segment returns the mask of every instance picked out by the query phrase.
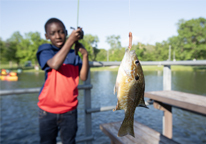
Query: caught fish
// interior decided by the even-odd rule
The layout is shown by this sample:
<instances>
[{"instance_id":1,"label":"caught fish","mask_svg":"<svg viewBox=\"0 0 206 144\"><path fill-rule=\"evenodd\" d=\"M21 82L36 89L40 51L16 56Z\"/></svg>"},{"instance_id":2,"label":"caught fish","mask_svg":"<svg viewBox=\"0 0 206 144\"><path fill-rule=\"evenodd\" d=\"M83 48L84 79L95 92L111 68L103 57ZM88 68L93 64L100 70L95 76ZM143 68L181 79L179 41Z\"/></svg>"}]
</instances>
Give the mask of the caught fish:
<instances>
[{"instance_id":1,"label":"caught fish","mask_svg":"<svg viewBox=\"0 0 206 144\"><path fill-rule=\"evenodd\" d=\"M121 109L125 111L125 117L118 132L118 136L124 136L128 134L134 137L134 131L133 127L134 117L135 110L137 106L148 108L145 104L144 99L145 83L143 71L140 63L134 50L130 50L131 48L131 39L132 35L130 32L129 37L130 37L130 41L129 48L126 50L123 58L119 68L115 86L114 89L114 93L118 92L117 93L117 95L118 101L116 107L113 111L117 110L121 110Z\"/></svg>"}]
</instances>

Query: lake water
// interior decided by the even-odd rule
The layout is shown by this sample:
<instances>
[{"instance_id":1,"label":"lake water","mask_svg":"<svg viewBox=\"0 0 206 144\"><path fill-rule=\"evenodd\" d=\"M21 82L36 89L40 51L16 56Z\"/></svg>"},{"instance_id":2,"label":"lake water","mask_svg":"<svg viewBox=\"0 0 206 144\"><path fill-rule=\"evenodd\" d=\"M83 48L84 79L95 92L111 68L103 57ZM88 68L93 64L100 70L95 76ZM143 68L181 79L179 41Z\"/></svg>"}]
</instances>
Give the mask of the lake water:
<instances>
[{"instance_id":1,"label":"lake water","mask_svg":"<svg viewBox=\"0 0 206 144\"><path fill-rule=\"evenodd\" d=\"M0 125L1 131L1 136L0 143L5 144L34 144L39 143L38 128L38 109L37 105L38 99L38 94L23 94L21 95L3 96L0 98L1 102L1 121ZM206 117L181 110L173 108L173 139L182 144L201 144L206 143ZM115 106L117 101L116 95L113 94L113 89L116 79L117 72L111 71L99 71L97 72L91 72L91 82L93 85L93 89L91 90L92 100L92 108L107 106ZM172 73L172 90L174 90L197 94L206 96L206 71L176 71ZM118 121L122 121L124 117L124 111L110 111L94 113L92 115L92 130L94 138L93 144L106 144L110 143L110 139L98 128L101 123L106 123ZM1 90L10 89L42 87L44 77L44 73L23 73L19 75L19 80L16 82L1 81ZM159 132L162 132L162 118L163 112L154 108L150 104L149 109L141 108L136 108L134 119L154 129ZM146 92L151 91L157 91L162 90L163 72L159 71L146 71L144 72L146 84ZM84 136L84 103L83 90L79 90L79 94L78 99L79 99L78 112L78 124L79 126L77 136Z\"/></svg>"}]
</instances>

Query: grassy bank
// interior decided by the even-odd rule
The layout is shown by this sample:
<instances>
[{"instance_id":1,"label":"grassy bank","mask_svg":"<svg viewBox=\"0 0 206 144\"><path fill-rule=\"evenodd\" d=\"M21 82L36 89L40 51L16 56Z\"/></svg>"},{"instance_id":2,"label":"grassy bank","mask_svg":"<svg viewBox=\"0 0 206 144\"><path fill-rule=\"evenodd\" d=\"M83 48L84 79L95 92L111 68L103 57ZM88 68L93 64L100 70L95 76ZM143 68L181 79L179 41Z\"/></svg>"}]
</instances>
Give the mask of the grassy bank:
<instances>
[{"instance_id":1,"label":"grassy bank","mask_svg":"<svg viewBox=\"0 0 206 144\"><path fill-rule=\"evenodd\" d=\"M199 70L206 71L206 66L171 66L172 71L194 71ZM93 71L118 71L119 66L111 66L107 67L91 67L90 70ZM163 70L163 66L142 66L143 70L146 71L161 71ZM22 67L20 68L24 71L22 72L45 72L41 70L35 70L34 67ZM9 65L0 65L0 69L8 69L14 72L17 72L17 68L19 67L15 66L14 66L10 68Z\"/></svg>"},{"instance_id":2,"label":"grassy bank","mask_svg":"<svg viewBox=\"0 0 206 144\"><path fill-rule=\"evenodd\" d=\"M198 70L202 70L206 71L206 67L200 66L171 66L172 71L191 71ZM119 67L117 67L111 66L113 67L93 67L92 66L91 71L117 71ZM142 66L144 72L145 71L163 71L163 67L165 66Z\"/></svg>"}]
</instances>

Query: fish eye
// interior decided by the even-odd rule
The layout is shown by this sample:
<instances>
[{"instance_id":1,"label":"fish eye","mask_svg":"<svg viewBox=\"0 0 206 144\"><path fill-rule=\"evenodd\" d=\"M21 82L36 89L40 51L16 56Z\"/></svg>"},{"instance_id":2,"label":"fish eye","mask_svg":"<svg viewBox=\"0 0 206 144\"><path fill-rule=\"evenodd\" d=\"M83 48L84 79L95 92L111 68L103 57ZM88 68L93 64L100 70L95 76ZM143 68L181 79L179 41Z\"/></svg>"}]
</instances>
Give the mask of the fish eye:
<instances>
[{"instance_id":1,"label":"fish eye","mask_svg":"<svg viewBox=\"0 0 206 144\"><path fill-rule=\"evenodd\" d=\"M135 76L135 80L138 80L139 78L139 76Z\"/></svg>"},{"instance_id":2,"label":"fish eye","mask_svg":"<svg viewBox=\"0 0 206 144\"><path fill-rule=\"evenodd\" d=\"M139 60L137 60L136 59L135 64L138 64L139 62Z\"/></svg>"}]
</instances>

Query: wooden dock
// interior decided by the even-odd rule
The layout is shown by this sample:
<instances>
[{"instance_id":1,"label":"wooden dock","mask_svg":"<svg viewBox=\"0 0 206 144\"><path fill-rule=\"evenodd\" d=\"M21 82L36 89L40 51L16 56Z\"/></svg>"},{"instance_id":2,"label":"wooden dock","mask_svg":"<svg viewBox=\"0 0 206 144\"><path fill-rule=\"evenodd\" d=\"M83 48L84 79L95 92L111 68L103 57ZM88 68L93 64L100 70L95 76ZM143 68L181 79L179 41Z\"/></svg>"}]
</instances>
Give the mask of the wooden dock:
<instances>
[{"instance_id":1,"label":"wooden dock","mask_svg":"<svg viewBox=\"0 0 206 144\"><path fill-rule=\"evenodd\" d=\"M164 111L163 120L163 135L167 136L168 138L172 138L172 107L174 107L188 111L205 116L206 116L206 96L204 96L193 94L183 92L168 90L164 90L166 91L157 91L149 92L145 93L145 97L147 97L153 100L154 100L153 107L154 105L154 108Z\"/></svg>"},{"instance_id":2,"label":"wooden dock","mask_svg":"<svg viewBox=\"0 0 206 144\"><path fill-rule=\"evenodd\" d=\"M205 115L206 117L206 96L204 96L188 93L176 91L152 91L154 92L149 92L145 93L145 97L147 97L151 99L155 100L155 102L160 102L165 103L174 107L175 107L189 111L203 115ZM155 107L156 109L156 106Z\"/></svg>"},{"instance_id":3,"label":"wooden dock","mask_svg":"<svg viewBox=\"0 0 206 144\"><path fill-rule=\"evenodd\" d=\"M128 135L122 137L118 137L117 134L119 130L121 123L122 122L115 122L111 123L103 124L100 125L100 129L111 139L111 143L114 144L178 144L177 142L166 137L160 133L136 121L134 121L134 127L135 137Z\"/></svg>"},{"instance_id":4,"label":"wooden dock","mask_svg":"<svg viewBox=\"0 0 206 144\"><path fill-rule=\"evenodd\" d=\"M172 139L173 128L172 117L172 107L178 108L181 109L198 114L205 116L206 116L206 96L204 96L193 94L183 92L168 90L164 90L166 91L157 91L147 92L145 93L145 97L150 98L153 102L154 109L155 108L161 110L164 112L163 119L163 129L162 134L144 125L139 123L135 120L134 125L135 136L138 138L134 138L128 135L123 137L117 137L117 134L120 127L121 122L102 124L100 125L100 129L108 136L110 137L112 143L129 144L137 143L150 144L157 144L162 143L169 144L178 143L173 140Z\"/></svg>"}]
</instances>

